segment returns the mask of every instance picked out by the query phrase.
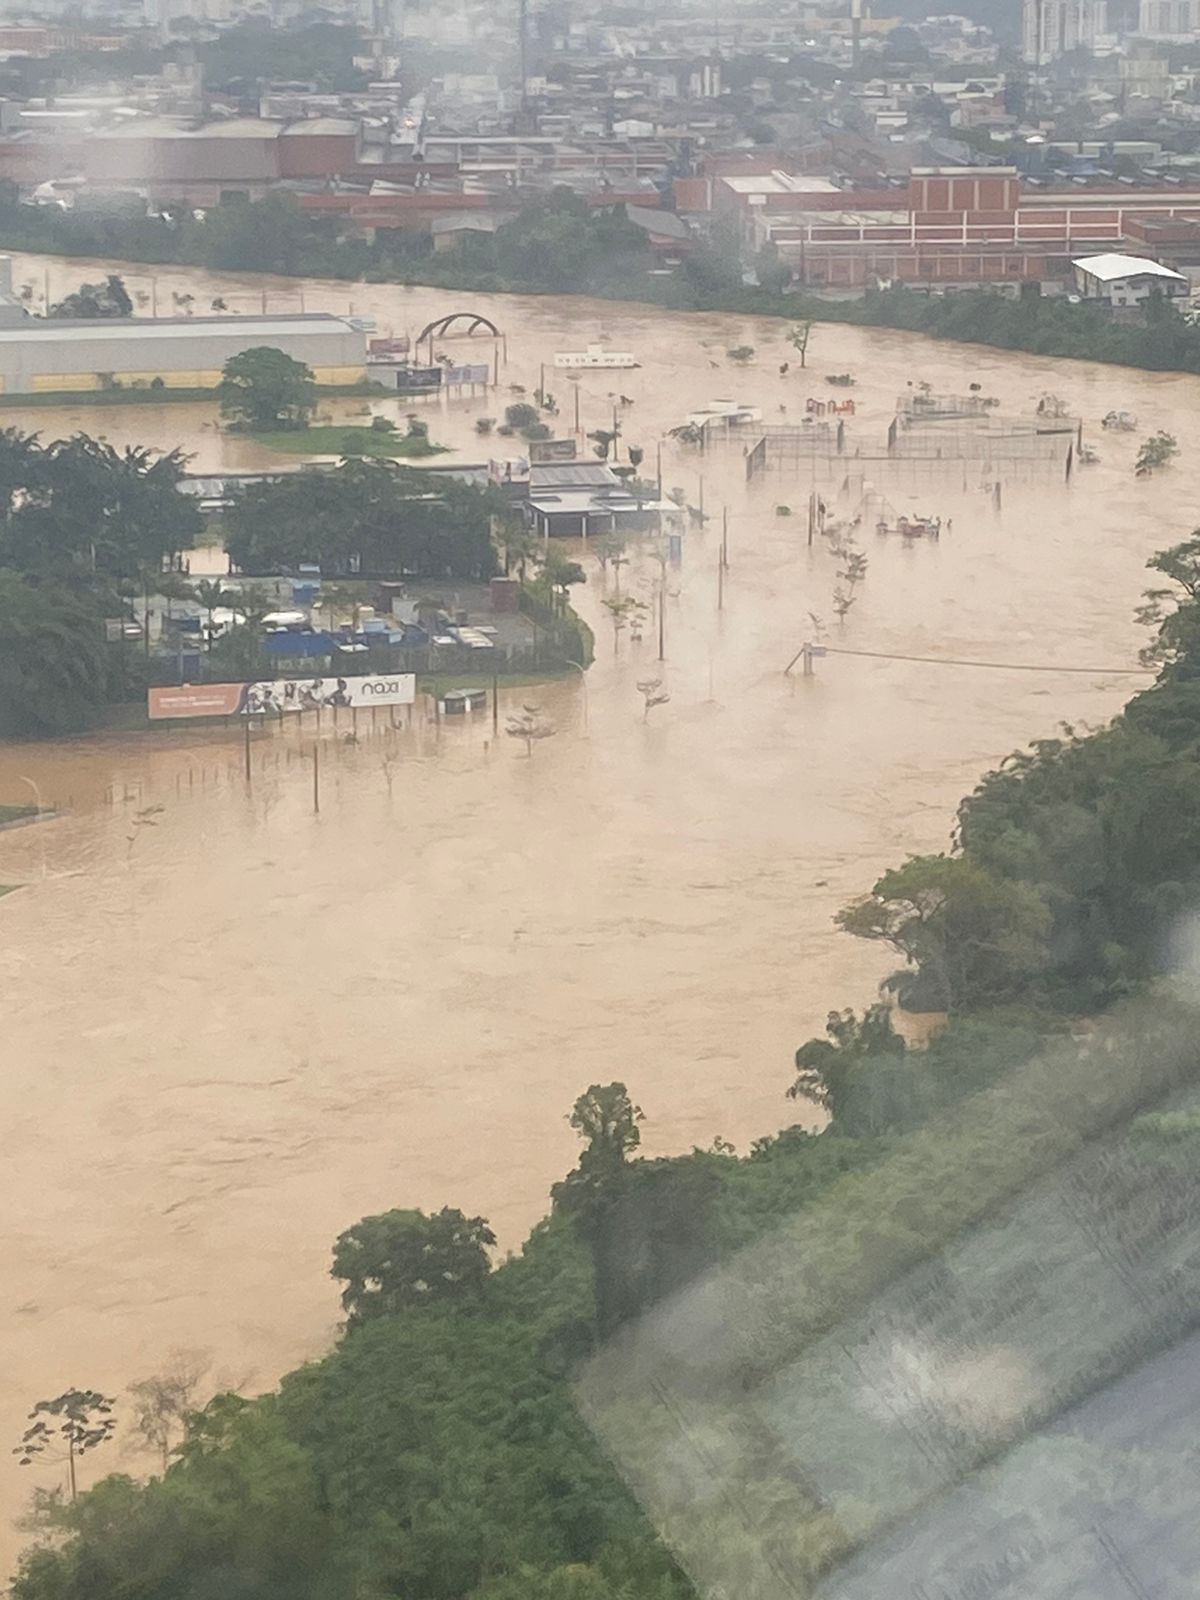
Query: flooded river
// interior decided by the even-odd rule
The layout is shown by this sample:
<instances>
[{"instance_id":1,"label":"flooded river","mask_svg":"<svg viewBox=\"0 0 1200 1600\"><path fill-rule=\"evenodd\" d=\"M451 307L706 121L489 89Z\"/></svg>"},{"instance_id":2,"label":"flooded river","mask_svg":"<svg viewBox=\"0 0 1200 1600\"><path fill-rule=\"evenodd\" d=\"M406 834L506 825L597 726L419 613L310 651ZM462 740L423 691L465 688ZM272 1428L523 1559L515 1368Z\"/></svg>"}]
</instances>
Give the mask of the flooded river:
<instances>
[{"instance_id":1,"label":"flooded river","mask_svg":"<svg viewBox=\"0 0 1200 1600\"><path fill-rule=\"evenodd\" d=\"M1103 459L1069 483L1008 484L998 513L973 476L892 499L954 520L938 545L863 537L870 573L843 627L831 618L835 556L805 542L806 481L774 474L747 488L740 448L700 456L667 441L663 477L714 514L668 577L665 663L653 635L614 648L593 553L579 605L598 631L590 680L508 692L508 706L535 701L557 729L529 758L483 715L466 725L324 731L320 814L312 812L312 730L260 734L246 785L240 740L198 731L0 749L0 802L40 795L61 819L0 834L0 882L24 885L0 902L5 1095L1 1434L15 1442L31 1402L73 1384L117 1393L179 1346L208 1350L221 1375L259 1387L329 1344L339 1315L328 1250L342 1227L388 1207L454 1205L489 1216L506 1248L517 1246L576 1152L565 1114L587 1084L621 1077L646 1112L646 1148L673 1153L724 1135L739 1146L798 1117L785 1093L793 1052L835 1006L867 1001L890 962L832 928L833 913L890 862L947 845L957 801L985 768L1030 739L1111 716L1140 680L1111 673L1006 672L830 654L807 681L782 672L820 615L828 643L875 652L1103 668L1134 665L1140 636L1131 619L1149 553L1192 530L1200 464L1189 443L1200 383L826 326L813 331L807 374L779 375L785 325L743 318L669 316L605 303L307 283L306 307L369 313L385 332L413 332L440 311L471 307L491 315L508 337L500 391L422 410L434 438L480 459L473 418L496 415L556 352L604 339L637 355L641 368L581 379L582 424L603 427L616 389L628 394L623 440L647 450L693 406L724 396L796 418L830 372L857 374L855 435L878 441L910 380L961 393L973 382L1024 414L1051 387L1081 416ZM4 409L3 424L187 448L203 468L257 466L281 459L217 431L211 406ZM175 295L295 308L297 285L157 270L159 309ZM1133 480L1136 440L1160 426L1185 441L1180 462L1147 484ZM0 1517L17 1515L32 1480L0 1449ZM637 681L662 675L672 697L643 723ZM649 598L657 567L635 551L621 584ZM77 261L48 266L52 294L104 269ZM1098 418L1114 406L1139 414L1137 434L1102 437ZM728 507L730 567L718 611L720 509ZM742 371L724 351L747 343L758 356ZM41 284L43 264L24 258L15 271ZM95 1459L104 1471L123 1465L115 1444ZM149 290L149 274L121 269L131 289ZM569 411L565 374L546 375Z\"/></svg>"}]
</instances>

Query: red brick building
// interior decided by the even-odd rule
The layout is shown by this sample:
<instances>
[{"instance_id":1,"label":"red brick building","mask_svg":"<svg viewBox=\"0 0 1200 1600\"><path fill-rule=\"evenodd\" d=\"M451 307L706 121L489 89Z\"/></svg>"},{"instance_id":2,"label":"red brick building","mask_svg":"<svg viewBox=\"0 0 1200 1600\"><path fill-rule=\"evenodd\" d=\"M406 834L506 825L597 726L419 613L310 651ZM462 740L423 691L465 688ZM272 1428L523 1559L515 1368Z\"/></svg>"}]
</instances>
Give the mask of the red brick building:
<instances>
[{"instance_id":1,"label":"red brick building","mask_svg":"<svg viewBox=\"0 0 1200 1600\"><path fill-rule=\"evenodd\" d=\"M1154 240L1170 265L1172 251L1196 248L1189 229L1200 220L1200 188L1027 189L1012 168L914 169L906 189L848 190L785 174L712 179L712 212L736 216L751 250L773 243L801 283L814 287L857 288L878 280L924 283L965 284L1067 279L1071 257L1083 251L1119 249L1128 241L1144 251Z\"/></svg>"}]
</instances>

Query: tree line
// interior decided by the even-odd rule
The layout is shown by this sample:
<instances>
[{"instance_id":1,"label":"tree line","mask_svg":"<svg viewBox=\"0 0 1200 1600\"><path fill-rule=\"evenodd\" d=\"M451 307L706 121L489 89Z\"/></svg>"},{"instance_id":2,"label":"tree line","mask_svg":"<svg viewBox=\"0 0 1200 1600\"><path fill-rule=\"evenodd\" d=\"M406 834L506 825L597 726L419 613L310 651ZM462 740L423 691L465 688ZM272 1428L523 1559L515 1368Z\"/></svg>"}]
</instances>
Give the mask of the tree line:
<instances>
[{"instance_id":1,"label":"tree line","mask_svg":"<svg viewBox=\"0 0 1200 1600\"><path fill-rule=\"evenodd\" d=\"M493 518L506 517L510 509L498 492L392 465L386 461L351 458L332 471L296 472L237 489L223 518L226 548L237 570L251 575L296 570L303 563L317 564L324 574L486 580L499 569L492 537Z\"/></svg>"},{"instance_id":2,"label":"tree line","mask_svg":"<svg viewBox=\"0 0 1200 1600\"><path fill-rule=\"evenodd\" d=\"M867 288L859 299L827 300L790 285L788 268L768 251L758 259L758 287L744 283L737 241L718 228L710 241L691 241L676 270L662 275L643 231L628 221L622 207L593 207L563 188L535 198L492 234L466 235L456 251L434 254L429 235L410 229L378 229L370 240L349 231L342 219L302 211L292 196L277 192L257 202L227 201L198 219L185 208L164 219L20 207L14 187L0 188L0 235L6 248L143 262L190 264L214 270L263 272L370 282L418 283L485 292L582 293L659 305L666 309L802 318L894 329L1042 355L1087 359L1155 370L1200 372L1200 328L1185 320L1170 302L1154 296L1136 321L1115 321L1104 309L1041 294L1038 284L1025 285L1017 298L985 288L934 294L914 287Z\"/></svg>"},{"instance_id":3,"label":"tree line","mask_svg":"<svg viewBox=\"0 0 1200 1600\"><path fill-rule=\"evenodd\" d=\"M887 1006L831 1013L826 1036L800 1047L793 1093L824 1106L847 1132L913 1125L938 1103L968 1092L1037 1047L1042 1034L1148 991L1170 970L1180 932L1200 902L1200 530L1149 562L1156 580L1138 614L1154 631L1142 659L1159 670L1152 686L1134 696L1110 726L1087 734L1065 724L1060 733L1010 757L961 802L951 852L914 858L887 872L837 919L846 932L885 945L901 962L886 985L913 1010L947 1012L952 1020L948 1033L917 1059L895 1035Z\"/></svg>"},{"instance_id":4,"label":"tree line","mask_svg":"<svg viewBox=\"0 0 1200 1600\"><path fill-rule=\"evenodd\" d=\"M143 699L150 678L149 639L131 644L123 635L138 600L205 600L205 586L188 581L182 567L203 526L196 499L182 490L188 459L178 450L160 454L140 445L119 449L83 434L48 442L10 427L0 430L0 737L59 735L93 727L110 704ZM240 573L259 577L316 563L326 580L342 577L484 581L499 569L492 528L509 529L514 514L498 492L395 467L387 461L346 460L337 470L286 474L235 490L225 517L226 548ZM258 621L271 607L212 586L208 604L238 605L248 622L214 646L214 663L234 676L253 675L261 665ZM590 638L565 610L553 624L573 646L590 651Z\"/></svg>"}]
</instances>

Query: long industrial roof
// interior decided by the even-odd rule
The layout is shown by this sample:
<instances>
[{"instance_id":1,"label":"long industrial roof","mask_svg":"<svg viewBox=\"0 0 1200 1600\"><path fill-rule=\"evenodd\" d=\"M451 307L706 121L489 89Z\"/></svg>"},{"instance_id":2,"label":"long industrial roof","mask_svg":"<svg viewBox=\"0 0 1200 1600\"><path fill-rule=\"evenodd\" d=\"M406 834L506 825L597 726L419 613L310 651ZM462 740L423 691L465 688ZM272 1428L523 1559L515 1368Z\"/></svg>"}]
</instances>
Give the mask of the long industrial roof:
<instances>
[{"instance_id":1,"label":"long industrial roof","mask_svg":"<svg viewBox=\"0 0 1200 1600\"><path fill-rule=\"evenodd\" d=\"M284 131L283 123L248 117L209 122L195 127L160 115L133 120L95 131L88 137L102 141L124 141L146 139L173 139L192 141L216 138L274 140Z\"/></svg>"},{"instance_id":2,"label":"long industrial roof","mask_svg":"<svg viewBox=\"0 0 1200 1600\"><path fill-rule=\"evenodd\" d=\"M164 336L183 339L205 337L219 331L246 340L248 344L282 334L303 334L357 331L347 319L327 313L268 316L230 316L150 319L145 318L55 319L31 318L17 325L0 327L0 343L21 343L33 340L69 339L79 342L119 338L141 340Z\"/></svg>"}]
</instances>

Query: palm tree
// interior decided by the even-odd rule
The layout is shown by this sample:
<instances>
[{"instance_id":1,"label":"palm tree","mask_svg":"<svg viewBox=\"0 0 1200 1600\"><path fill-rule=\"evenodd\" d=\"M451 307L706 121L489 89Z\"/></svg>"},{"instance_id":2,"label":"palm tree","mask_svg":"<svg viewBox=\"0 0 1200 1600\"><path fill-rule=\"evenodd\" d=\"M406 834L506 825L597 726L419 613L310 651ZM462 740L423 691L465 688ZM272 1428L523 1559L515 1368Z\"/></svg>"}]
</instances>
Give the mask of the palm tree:
<instances>
[{"instance_id":1,"label":"palm tree","mask_svg":"<svg viewBox=\"0 0 1200 1600\"><path fill-rule=\"evenodd\" d=\"M227 602L236 609L239 619L238 623L225 638L220 641L219 650L223 665L244 677L255 677L261 669L261 646L264 619L274 608L274 602L262 587L253 586L224 596Z\"/></svg>"},{"instance_id":2,"label":"palm tree","mask_svg":"<svg viewBox=\"0 0 1200 1600\"><path fill-rule=\"evenodd\" d=\"M527 567L531 561L536 561L541 553L542 543L516 515L505 518L498 532L498 538L503 548L504 560L504 575L509 576L512 565L516 565L521 585L525 584Z\"/></svg>"},{"instance_id":3,"label":"palm tree","mask_svg":"<svg viewBox=\"0 0 1200 1600\"><path fill-rule=\"evenodd\" d=\"M349 612L351 617L353 632L358 633L361 610L364 602L357 588L348 585L322 586L318 602L320 608L328 611L332 625L335 611Z\"/></svg>"},{"instance_id":4,"label":"palm tree","mask_svg":"<svg viewBox=\"0 0 1200 1600\"><path fill-rule=\"evenodd\" d=\"M207 647L211 649L214 626L214 615L216 610L228 606L233 598L230 592L226 590L221 580L202 579L193 587L194 598L205 609L208 619L206 638Z\"/></svg>"},{"instance_id":5,"label":"palm tree","mask_svg":"<svg viewBox=\"0 0 1200 1600\"><path fill-rule=\"evenodd\" d=\"M547 543L542 553L540 577L549 588L554 609L561 612L565 610L569 600L569 589L571 585L586 582L586 575L582 566L568 557L555 545Z\"/></svg>"}]
</instances>

